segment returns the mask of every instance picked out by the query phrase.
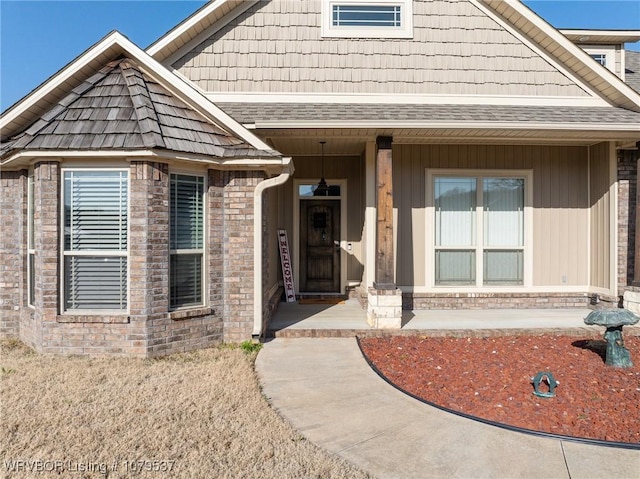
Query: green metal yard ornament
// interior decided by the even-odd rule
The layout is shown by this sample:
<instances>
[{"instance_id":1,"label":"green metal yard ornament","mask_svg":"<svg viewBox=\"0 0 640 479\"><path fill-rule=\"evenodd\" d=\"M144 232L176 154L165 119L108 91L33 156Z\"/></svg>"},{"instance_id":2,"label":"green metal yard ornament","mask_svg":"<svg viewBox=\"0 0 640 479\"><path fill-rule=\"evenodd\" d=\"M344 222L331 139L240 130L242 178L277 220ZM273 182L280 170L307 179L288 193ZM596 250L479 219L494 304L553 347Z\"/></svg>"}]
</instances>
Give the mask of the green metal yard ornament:
<instances>
[{"instance_id":1,"label":"green metal yard ornament","mask_svg":"<svg viewBox=\"0 0 640 479\"><path fill-rule=\"evenodd\" d=\"M548 398L555 397L555 389L559 384L559 382L555 380L551 372L545 371L547 372L539 372L532 378L532 382L534 387L534 392L533 394L539 397ZM545 378L549 388L549 392L540 391L540 386Z\"/></svg>"},{"instance_id":2,"label":"green metal yard ornament","mask_svg":"<svg viewBox=\"0 0 640 479\"><path fill-rule=\"evenodd\" d=\"M590 325L598 325L605 326L604 340L606 341L606 357L605 362L607 365L621 368L628 368L633 366L629 350L624 347L624 342L622 332L623 326L636 324L640 319L628 310L624 309L609 309L607 310L596 310L591 312L584 320L585 324Z\"/></svg>"}]
</instances>

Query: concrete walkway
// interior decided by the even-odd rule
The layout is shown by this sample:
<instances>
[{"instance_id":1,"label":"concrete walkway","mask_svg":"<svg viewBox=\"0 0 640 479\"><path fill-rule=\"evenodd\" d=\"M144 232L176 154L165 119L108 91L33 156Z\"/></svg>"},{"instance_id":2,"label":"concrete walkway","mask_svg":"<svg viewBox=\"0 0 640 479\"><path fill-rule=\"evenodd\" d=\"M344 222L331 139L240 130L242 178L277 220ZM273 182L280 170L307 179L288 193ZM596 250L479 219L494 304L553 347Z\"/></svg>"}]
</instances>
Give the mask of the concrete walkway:
<instances>
[{"instance_id":1,"label":"concrete walkway","mask_svg":"<svg viewBox=\"0 0 640 479\"><path fill-rule=\"evenodd\" d=\"M363 358L354 338L287 339L278 338L265 344L256 361L256 367L264 393L275 409L309 440L330 453L338 455L379 478L599 478L640 479L640 451L580 444L513 432L456 416L426 405L403 394L389 385L372 371Z\"/></svg>"}]
</instances>

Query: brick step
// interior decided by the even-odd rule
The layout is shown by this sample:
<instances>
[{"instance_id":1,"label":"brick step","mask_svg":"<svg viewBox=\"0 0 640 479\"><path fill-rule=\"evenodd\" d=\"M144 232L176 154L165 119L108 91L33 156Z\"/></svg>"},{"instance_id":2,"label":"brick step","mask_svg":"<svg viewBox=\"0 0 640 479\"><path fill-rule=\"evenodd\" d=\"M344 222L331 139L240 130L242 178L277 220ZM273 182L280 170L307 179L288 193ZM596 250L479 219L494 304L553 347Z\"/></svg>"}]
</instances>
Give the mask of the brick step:
<instances>
[{"instance_id":1,"label":"brick step","mask_svg":"<svg viewBox=\"0 0 640 479\"><path fill-rule=\"evenodd\" d=\"M433 337L458 337L462 338L471 337L527 336L554 335L572 336L586 338L602 338L602 333L586 328L553 328L505 329L457 329L447 330L425 329L304 329L288 328L290 329L267 330L267 338L340 338L363 337L408 336ZM628 333L625 329L625 334L640 336L640 328L629 328Z\"/></svg>"}]
</instances>

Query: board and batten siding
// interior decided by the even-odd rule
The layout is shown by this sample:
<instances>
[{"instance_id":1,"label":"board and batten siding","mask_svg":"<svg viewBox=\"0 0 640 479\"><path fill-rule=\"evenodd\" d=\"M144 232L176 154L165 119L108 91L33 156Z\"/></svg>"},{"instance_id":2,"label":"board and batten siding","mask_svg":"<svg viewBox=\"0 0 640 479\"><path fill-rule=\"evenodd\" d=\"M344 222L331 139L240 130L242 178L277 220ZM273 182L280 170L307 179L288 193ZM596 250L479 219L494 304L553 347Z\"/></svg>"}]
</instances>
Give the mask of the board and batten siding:
<instances>
[{"instance_id":1,"label":"board and batten siding","mask_svg":"<svg viewBox=\"0 0 640 479\"><path fill-rule=\"evenodd\" d=\"M591 231L590 235L591 243L590 259L591 263L591 273L590 284L594 287L609 289L611 282L611 260L610 256L611 240L611 228L616 226L611 224L611 199L610 187L614 179L610 173L609 143L600 143L590 148L590 211Z\"/></svg>"},{"instance_id":2,"label":"board and batten siding","mask_svg":"<svg viewBox=\"0 0 640 479\"><path fill-rule=\"evenodd\" d=\"M532 287L577 286L588 285L589 218L588 163L587 147L572 146L412 145L393 145L394 207L396 211L396 283L400 286L426 286L426 268L433 268L425 250L425 235L434 233L426 231L426 169L492 170L531 170L533 186L533 272Z\"/></svg>"},{"instance_id":3,"label":"board and batten siding","mask_svg":"<svg viewBox=\"0 0 640 479\"><path fill-rule=\"evenodd\" d=\"M413 2L413 39L383 39L321 38L321 0L274 0L260 1L172 64L175 69L207 92L336 93L458 94L497 95L568 96L587 97L587 93L561 72L467 0L434 0Z\"/></svg>"}]
</instances>

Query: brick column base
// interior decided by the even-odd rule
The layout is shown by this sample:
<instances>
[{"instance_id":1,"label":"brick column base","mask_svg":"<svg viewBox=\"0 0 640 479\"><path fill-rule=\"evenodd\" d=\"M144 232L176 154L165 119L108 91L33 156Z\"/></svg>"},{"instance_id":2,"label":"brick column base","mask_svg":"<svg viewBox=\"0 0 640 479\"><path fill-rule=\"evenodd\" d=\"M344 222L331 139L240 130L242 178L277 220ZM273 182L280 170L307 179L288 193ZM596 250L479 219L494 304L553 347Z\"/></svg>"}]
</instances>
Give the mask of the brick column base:
<instances>
[{"instance_id":1,"label":"brick column base","mask_svg":"<svg viewBox=\"0 0 640 479\"><path fill-rule=\"evenodd\" d=\"M381 290L370 287L368 291L367 322L372 328L386 329L399 329L402 325L402 291L399 289Z\"/></svg>"}]
</instances>

